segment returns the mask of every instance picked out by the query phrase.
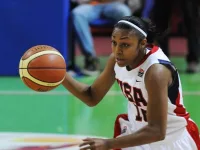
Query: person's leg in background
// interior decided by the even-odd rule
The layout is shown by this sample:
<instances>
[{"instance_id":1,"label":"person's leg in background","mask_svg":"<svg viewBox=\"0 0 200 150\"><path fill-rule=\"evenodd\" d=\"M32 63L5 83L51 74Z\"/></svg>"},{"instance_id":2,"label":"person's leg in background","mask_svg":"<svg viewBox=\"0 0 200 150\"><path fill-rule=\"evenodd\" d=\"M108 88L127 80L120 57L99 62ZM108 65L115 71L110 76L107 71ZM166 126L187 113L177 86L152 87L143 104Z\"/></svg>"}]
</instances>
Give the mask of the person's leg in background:
<instances>
[{"instance_id":1,"label":"person's leg in background","mask_svg":"<svg viewBox=\"0 0 200 150\"><path fill-rule=\"evenodd\" d=\"M114 2L104 5L103 9L102 16L103 17L110 19L111 19L116 22L117 21L121 19L122 17L126 16L130 16L132 14L131 10L126 4L119 2Z\"/></svg>"},{"instance_id":2,"label":"person's leg in background","mask_svg":"<svg viewBox=\"0 0 200 150\"><path fill-rule=\"evenodd\" d=\"M150 14L150 19L156 24L158 32L159 33L161 34L157 40L156 42L159 44L165 54L165 55L169 56L168 40L169 38L168 34L169 28L169 23L171 16L172 8L173 4L172 0L161 0L163 1L158 0L154 0L154 5L152 9L151 16Z\"/></svg>"},{"instance_id":3,"label":"person's leg in background","mask_svg":"<svg viewBox=\"0 0 200 150\"><path fill-rule=\"evenodd\" d=\"M68 20L69 20L68 23L67 36L68 34L68 44L67 61L67 69L68 73L72 76L82 76L83 74L80 69L76 66L75 59L75 42L76 42L75 40L76 38L73 25L72 23L72 19L71 12L74 8L78 6L79 5L75 2L72 2L71 0L70 5L70 14Z\"/></svg>"},{"instance_id":4,"label":"person's leg in background","mask_svg":"<svg viewBox=\"0 0 200 150\"><path fill-rule=\"evenodd\" d=\"M141 11L141 17L145 19L148 19L150 15L151 11L154 6L154 1L156 0L144 0L143 5L143 9Z\"/></svg>"},{"instance_id":5,"label":"person's leg in background","mask_svg":"<svg viewBox=\"0 0 200 150\"><path fill-rule=\"evenodd\" d=\"M120 19L122 16L129 15L131 14L130 9L125 4L118 2L111 2L113 3L98 4L96 5L84 4L77 7L72 11L73 24L76 32L77 38L83 54L84 54L85 58L85 62L84 73L90 75L95 75L99 73L98 66L98 60L97 60L93 42L92 34L90 30L90 26L89 24L96 19L100 18L103 16L112 19L116 21Z\"/></svg>"},{"instance_id":6,"label":"person's leg in background","mask_svg":"<svg viewBox=\"0 0 200 150\"><path fill-rule=\"evenodd\" d=\"M194 73L199 71L199 64L200 46L200 36L199 29L198 29L200 26L200 13L198 9L200 9L198 5L196 0L181 0L180 2L181 4L184 16L184 21L187 31L188 47L188 51L187 58L186 58L188 66L186 70L187 73Z\"/></svg>"},{"instance_id":7,"label":"person's leg in background","mask_svg":"<svg viewBox=\"0 0 200 150\"><path fill-rule=\"evenodd\" d=\"M75 38L73 30L73 27L71 22L72 22L71 16L69 14L68 28L67 32L68 36L68 45L67 60L67 69L69 70L73 70L75 66Z\"/></svg>"},{"instance_id":8,"label":"person's leg in background","mask_svg":"<svg viewBox=\"0 0 200 150\"><path fill-rule=\"evenodd\" d=\"M67 60L67 69L68 73L72 76L82 76L84 75L81 70L76 64L75 53L75 48L76 38L75 33L73 28L71 16L69 16L68 32L67 35L68 33L68 45Z\"/></svg>"},{"instance_id":9,"label":"person's leg in background","mask_svg":"<svg viewBox=\"0 0 200 150\"><path fill-rule=\"evenodd\" d=\"M80 49L85 57L85 63L84 70L83 70L85 74L90 75L96 75L99 73L98 66L98 60L96 57L93 40L92 34L90 30L90 26L89 23L94 20L98 18L100 18L100 16L102 8L100 5L95 5L95 6L88 4L82 4L84 5L80 5L72 10L72 20L78 42L80 46Z\"/></svg>"}]
</instances>

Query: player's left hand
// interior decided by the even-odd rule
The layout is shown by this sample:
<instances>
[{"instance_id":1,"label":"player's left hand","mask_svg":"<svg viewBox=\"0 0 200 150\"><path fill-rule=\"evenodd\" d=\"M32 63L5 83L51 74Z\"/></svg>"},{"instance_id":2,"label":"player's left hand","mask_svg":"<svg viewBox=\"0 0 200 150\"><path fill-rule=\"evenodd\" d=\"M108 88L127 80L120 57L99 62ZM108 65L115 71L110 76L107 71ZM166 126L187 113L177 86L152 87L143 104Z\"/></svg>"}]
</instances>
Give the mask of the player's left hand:
<instances>
[{"instance_id":1,"label":"player's left hand","mask_svg":"<svg viewBox=\"0 0 200 150\"><path fill-rule=\"evenodd\" d=\"M83 143L79 145L80 149L81 150L89 150L87 149L92 150L108 150L108 143L107 143L106 139L91 138L87 138L82 141L84 141Z\"/></svg>"}]
</instances>

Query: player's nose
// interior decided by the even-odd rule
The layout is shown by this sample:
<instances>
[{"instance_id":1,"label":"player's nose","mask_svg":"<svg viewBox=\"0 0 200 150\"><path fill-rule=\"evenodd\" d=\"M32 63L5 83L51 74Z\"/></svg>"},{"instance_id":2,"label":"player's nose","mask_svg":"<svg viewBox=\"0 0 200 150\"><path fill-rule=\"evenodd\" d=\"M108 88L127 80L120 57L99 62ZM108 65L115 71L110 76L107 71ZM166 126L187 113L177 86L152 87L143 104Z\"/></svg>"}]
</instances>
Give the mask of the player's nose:
<instances>
[{"instance_id":1,"label":"player's nose","mask_svg":"<svg viewBox=\"0 0 200 150\"><path fill-rule=\"evenodd\" d=\"M118 46L117 46L115 51L118 55L123 54L123 53L122 49Z\"/></svg>"}]
</instances>

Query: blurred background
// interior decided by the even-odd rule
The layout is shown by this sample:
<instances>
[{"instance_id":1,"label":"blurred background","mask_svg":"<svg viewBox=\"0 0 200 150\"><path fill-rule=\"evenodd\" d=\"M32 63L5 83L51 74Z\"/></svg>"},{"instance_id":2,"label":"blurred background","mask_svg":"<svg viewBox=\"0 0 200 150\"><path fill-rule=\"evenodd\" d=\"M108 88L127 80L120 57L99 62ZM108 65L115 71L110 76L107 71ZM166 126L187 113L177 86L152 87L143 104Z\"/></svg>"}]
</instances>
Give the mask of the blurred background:
<instances>
[{"instance_id":1,"label":"blurred background","mask_svg":"<svg viewBox=\"0 0 200 150\"><path fill-rule=\"evenodd\" d=\"M158 26L163 31L167 30L167 37L157 42L166 52L179 71L182 83L184 99L184 103L191 115L191 117L197 124L200 128L200 89L199 66L199 53L200 49L199 45L200 41L199 31L200 13L199 2L194 0L190 1L184 5L178 2L160 4L155 0L124 0L109 2L104 1L68 0L1 0L0 11L0 16L1 20L0 27L0 35L1 49L0 62L1 66L0 73L0 132L23 132L46 133L72 134L83 135L91 135L109 137L113 137L113 129L116 116L121 113L126 113L127 101L122 94L120 89L117 84L114 84L110 91L99 105L93 108L88 107L81 102L67 91L61 86L50 92L44 93L38 93L33 91L26 87L20 79L18 72L19 61L24 52L33 46L42 44L52 46L59 50L66 60L68 72L76 79L85 83L91 84L104 67L108 57L111 52L111 46L110 37L114 23L121 17L115 14L126 15L136 15L147 19L151 18L158 22ZM160 8L164 13L159 13Z\"/></svg>"}]
</instances>

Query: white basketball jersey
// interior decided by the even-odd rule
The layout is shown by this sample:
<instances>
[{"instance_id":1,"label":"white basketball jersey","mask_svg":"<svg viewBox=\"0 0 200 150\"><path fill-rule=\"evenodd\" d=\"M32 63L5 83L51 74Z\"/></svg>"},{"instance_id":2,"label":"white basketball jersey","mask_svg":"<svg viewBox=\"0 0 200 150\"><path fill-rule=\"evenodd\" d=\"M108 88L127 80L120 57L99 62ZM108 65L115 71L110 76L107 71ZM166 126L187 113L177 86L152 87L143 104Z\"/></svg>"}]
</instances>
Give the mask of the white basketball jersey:
<instances>
[{"instance_id":1,"label":"white basketball jersey","mask_svg":"<svg viewBox=\"0 0 200 150\"><path fill-rule=\"evenodd\" d=\"M148 100L148 95L147 91L145 87L145 83L144 81L145 75L149 67L157 63L162 64L169 68L172 71L173 81L172 85L168 89L168 105L167 128L167 134L178 130L186 126L187 124L186 118L189 118L189 114L186 111L183 105L182 89L179 76L176 69L167 57L160 48L154 46L150 49L147 48L147 53L145 57L137 67L129 71L128 71L126 67L119 67L116 62L114 69L116 76L116 80L121 88L124 95L128 100L128 116L129 120L133 127L133 130L138 130L146 125L147 125L147 118L146 116ZM160 106L155 106L158 107Z\"/></svg>"}]
</instances>

